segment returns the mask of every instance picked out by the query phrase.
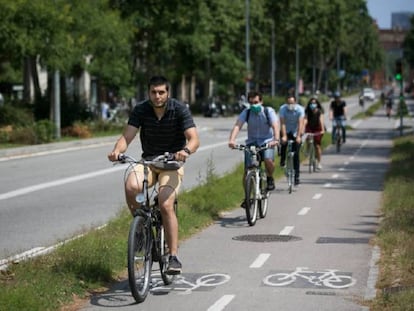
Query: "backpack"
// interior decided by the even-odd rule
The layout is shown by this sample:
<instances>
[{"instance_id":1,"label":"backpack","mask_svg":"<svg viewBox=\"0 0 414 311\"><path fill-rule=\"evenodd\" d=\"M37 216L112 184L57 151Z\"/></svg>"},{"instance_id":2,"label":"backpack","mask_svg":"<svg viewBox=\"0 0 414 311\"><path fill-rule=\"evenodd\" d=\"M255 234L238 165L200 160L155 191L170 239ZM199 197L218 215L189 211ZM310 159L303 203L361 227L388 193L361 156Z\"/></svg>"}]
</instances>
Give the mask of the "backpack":
<instances>
[{"instance_id":1,"label":"backpack","mask_svg":"<svg viewBox=\"0 0 414 311\"><path fill-rule=\"evenodd\" d=\"M268 126L271 127L270 117L269 115L269 111L268 107L264 107L264 111L266 116ZM250 113L250 109L247 110L246 118L246 122L247 124L249 119Z\"/></svg>"}]
</instances>

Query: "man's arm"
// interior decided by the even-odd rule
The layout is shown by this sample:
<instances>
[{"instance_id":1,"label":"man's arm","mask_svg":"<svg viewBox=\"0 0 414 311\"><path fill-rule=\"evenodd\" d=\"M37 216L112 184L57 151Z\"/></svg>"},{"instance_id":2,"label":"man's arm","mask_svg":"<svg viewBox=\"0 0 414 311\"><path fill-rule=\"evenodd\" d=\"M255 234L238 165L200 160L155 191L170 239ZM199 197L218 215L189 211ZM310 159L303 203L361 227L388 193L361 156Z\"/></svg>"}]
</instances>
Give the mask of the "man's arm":
<instances>
[{"instance_id":1,"label":"man's arm","mask_svg":"<svg viewBox=\"0 0 414 311\"><path fill-rule=\"evenodd\" d=\"M128 124L120 138L118 139L112 151L108 155L108 159L111 161L117 161L120 153L124 153L127 149L130 143L135 137L138 131L136 127L129 125Z\"/></svg>"},{"instance_id":2,"label":"man's arm","mask_svg":"<svg viewBox=\"0 0 414 311\"><path fill-rule=\"evenodd\" d=\"M243 124L240 120L237 120L230 134L228 146L231 148L234 148L236 144L235 140Z\"/></svg>"}]
</instances>

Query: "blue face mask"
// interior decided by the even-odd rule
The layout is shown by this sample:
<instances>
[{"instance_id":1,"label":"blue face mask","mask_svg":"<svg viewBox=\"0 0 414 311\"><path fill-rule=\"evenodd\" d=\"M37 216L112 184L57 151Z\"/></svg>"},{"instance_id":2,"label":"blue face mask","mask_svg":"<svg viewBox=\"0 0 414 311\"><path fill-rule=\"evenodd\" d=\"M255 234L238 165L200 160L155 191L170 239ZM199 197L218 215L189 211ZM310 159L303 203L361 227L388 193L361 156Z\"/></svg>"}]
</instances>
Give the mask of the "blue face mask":
<instances>
[{"instance_id":1,"label":"blue face mask","mask_svg":"<svg viewBox=\"0 0 414 311\"><path fill-rule=\"evenodd\" d=\"M261 104L253 104L250 106L250 110L255 113L258 114L261 110Z\"/></svg>"},{"instance_id":2,"label":"blue face mask","mask_svg":"<svg viewBox=\"0 0 414 311\"><path fill-rule=\"evenodd\" d=\"M315 103L311 103L310 106L310 107L313 111L317 106L317 104Z\"/></svg>"}]
</instances>

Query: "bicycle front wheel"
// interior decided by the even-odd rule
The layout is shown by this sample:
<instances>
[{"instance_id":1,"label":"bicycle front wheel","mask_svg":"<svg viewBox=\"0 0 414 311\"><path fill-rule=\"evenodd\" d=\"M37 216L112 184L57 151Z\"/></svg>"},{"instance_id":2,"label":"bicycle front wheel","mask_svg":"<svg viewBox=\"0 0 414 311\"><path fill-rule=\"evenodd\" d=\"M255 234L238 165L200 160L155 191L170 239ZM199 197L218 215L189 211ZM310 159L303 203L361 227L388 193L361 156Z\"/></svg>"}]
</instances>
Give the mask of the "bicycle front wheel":
<instances>
[{"instance_id":1,"label":"bicycle front wheel","mask_svg":"<svg viewBox=\"0 0 414 311\"><path fill-rule=\"evenodd\" d=\"M175 275L167 274L168 263L169 255L169 249L166 240L164 227L163 226L161 216L160 219L160 225L157 232L157 239L159 242L159 247L160 257L159 264L161 276L163 281L165 285L168 285L172 283L175 277ZM177 214L178 204L177 198L174 203L174 213Z\"/></svg>"},{"instance_id":2,"label":"bicycle front wheel","mask_svg":"<svg viewBox=\"0 0 414 311\"><path fill-rule=\"evenodd\" d=\"M251 171L247 173L245 181L245 201L246 205L245 207L246 217L248 222L250 226L254 226L256 222L257 217L258 201L256 198L256 179L255 172Z\"/></svg>"},{"instance_id":3,"label":"bicycle front wheel","mask_svg":"<svg viewBox=\"0 0 414 311\"><path fill-rule=\"evenodd\" d=\"M145 218L141 216L135 216L131 224L128 241L128 279L131 292L135 300L139 303L144 301L149 291L150 283L152 261L151 250L151 239L150 228L149 228Z\"/></svg>"},{"instance_id":4,"label":"bicycle front wheel","mask_svg":"<svg viewBox=\"0 0 414 311\"><path fill-rule=\"evenodd\" d=\"M287 172L288 188L288 192L291 193L292 193L294 178L293 158L293 156L291 155L289 155L287 162Z\"/></svg>"},{"instance_id":5,"label":"bicycle front wheel","mask_svg":"<svg viewBox=\"0 0 414 311\"><path fill-rule=\"evenodd\" d=\"M266 177L264 178L263 179L261 175L260 182L260 184L261 198L258 203L258 209L260 218L265 218L265 217L267 213L268 205L268 201L269 193L267 190L267 186ZM266 174L263 172L261 172L261 174Z\"/></svg>"},{"instance_id":6,"label":"bicycle front wheel","mask_svg":"<svg viewBox=\"0 0 414 311\"><path fill-rule=\"evenodd\" d=\"M310 145L309 158L309 173L315 172L316 169L315 164L316 166L315 155L315 148L312 143L311 147Z\"/></svg>"},{"instance_id":7,"label":"bicycle front wheel","mask_svg":"<svg viewBox=\"0 0 414 311\"><path fill-rule=\"evenodd\" d=\"M337 129L336 138L336 151L339 153L341 149L341 135L340 133L341 129Z\"/></svg>"}]
</instances>

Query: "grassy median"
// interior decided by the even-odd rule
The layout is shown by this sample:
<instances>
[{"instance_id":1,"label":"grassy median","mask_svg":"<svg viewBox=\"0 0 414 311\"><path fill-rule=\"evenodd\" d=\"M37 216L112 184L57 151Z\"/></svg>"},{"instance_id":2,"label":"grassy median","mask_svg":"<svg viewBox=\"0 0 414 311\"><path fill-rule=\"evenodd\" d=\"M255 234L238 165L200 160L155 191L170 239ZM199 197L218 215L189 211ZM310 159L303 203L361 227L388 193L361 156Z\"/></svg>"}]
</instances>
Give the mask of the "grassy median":
<instances>
[{"instance_id":1,"label":"grassy median","mask_svg":"<svg viewBox=\"0 0 414 311\"><path fill-rule=\"evenodd\" d=\"M11 265L7 271L2 271L0 278L0 310L42 310L62 310L63 306L67 306L96 292L105 290L111 283L125 278L126 264L126 244L129 225L131 217L124 207L119 215L105 227L99 230L92 230L82 237L64 244L51 254ZM382 207L383 219L376 239L382 250L377 298L370 303L371 310L414 310L414 139L414 135L396 139L392 154L392 164L386 179ZM239 204L243 195L240 180L242 169L241 164L231 173L223 177L217 177L212 162L207 164L207 179L201 182L199 187L180 195L179 217L180 221L180 240L185 239L209 225L219 217L220 212L233 209ZM282 172L278 168L277 175L281 176Z\"/></svg>"}]
</instances>

